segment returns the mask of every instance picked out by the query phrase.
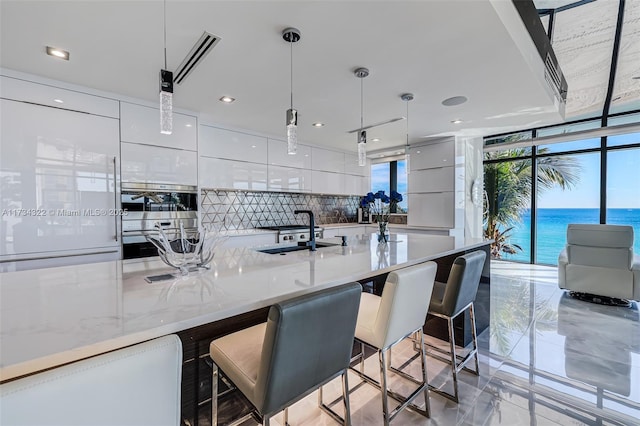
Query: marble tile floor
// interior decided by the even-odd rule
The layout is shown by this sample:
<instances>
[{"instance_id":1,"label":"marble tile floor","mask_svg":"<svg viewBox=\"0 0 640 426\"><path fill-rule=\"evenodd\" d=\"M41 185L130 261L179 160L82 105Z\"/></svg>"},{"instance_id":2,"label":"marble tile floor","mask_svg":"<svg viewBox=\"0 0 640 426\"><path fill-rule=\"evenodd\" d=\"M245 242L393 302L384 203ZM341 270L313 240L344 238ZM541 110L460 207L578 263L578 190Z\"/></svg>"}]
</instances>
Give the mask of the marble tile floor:
<instances>
[{"instance_id":1,"label":"marble tile floor","mask_svg":"<svg viewBox=\"0 0 640 426\"><path fill-rule=\"evenodd\" d=\"M640 425L640 317L637 302L628 308L597 305L569 298L557 285L557 270L553 267L492 261L491 292L491 326L480 335L480 377L464 372L459 374L460 403L456 404L432 392L430 396L432 416L428 419L404 409L392 423L399 425ZM357 388L350 396L353 425L382 425L380 391L366 384ZM317 394L313 393L289 409L290 425L336 425L334 421L317 408ZM430 384L451 390L450 370L445 364L427 357ZM410 341L403 341L391 355L395 367L414 354ZM415 385L390 373L390 388L408 395ZM325 387L326 401L341 395L340 383L336 380ZM377 355L366 360L366 370L372 377L378 377ZM411 374L418 375L421 369L417 359L406 368ZM350 388L354 388L360 381L357 375L349 373ZM281 414L272 419L272 424L281 425L283 421ZM424 406L423 397L417 397L418 405ZM444 344L430 337L430 343ZM335 409L341 413L341 402Z\"/></svg>"}]
</instances>

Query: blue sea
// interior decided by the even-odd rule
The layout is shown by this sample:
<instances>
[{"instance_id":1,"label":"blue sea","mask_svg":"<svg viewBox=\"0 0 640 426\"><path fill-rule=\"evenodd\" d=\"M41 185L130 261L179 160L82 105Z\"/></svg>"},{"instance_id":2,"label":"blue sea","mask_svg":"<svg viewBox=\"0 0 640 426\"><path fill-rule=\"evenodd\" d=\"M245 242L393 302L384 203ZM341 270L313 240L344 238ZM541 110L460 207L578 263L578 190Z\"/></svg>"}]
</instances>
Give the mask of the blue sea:
<instances>
[{"instance_id":1,"label":"blue sea","mask_svg":"<svg viewBox=\"0 0 640 426\"><path fill-rule=\"evenodd\" d=\"M537 209L537 263L544 264L557 265L558 256L566 243L566 233L567 225L571 223L599 223L599 209ZM510 243L519 245L523 250L514 255L503 255L503 259L530 262L530 229L531 219L530 210L526 210L522 217L522 222L516 225L511 232ZM634 229L634 252L640 255L640 209L607 209L607 224L631 225Z\"/></svg>"}]
</instances>

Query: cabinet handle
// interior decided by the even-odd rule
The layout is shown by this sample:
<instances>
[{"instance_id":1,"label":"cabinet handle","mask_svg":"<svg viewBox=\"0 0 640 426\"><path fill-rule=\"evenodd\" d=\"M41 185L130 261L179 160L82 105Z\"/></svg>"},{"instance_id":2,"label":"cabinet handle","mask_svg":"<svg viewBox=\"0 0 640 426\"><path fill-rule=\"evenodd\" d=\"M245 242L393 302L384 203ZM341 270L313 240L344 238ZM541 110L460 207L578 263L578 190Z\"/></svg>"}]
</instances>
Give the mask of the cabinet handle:
<instances>
[{"instance_id":1,"label":"cabinet handle","mask_svg":"<svg viewBox=\"0 0 640 426\"><path fill-rule=\"evenodd\" d=\"M114 156L113 159L114 182L114 212L118 210L117 189L117 179L116 172L117 174L116 160L116 156ZM114 238L117 243L118 240L118 219L119 215L115 214L114 213L114 217L115 233Z\"/></svg>"}]
</instances>

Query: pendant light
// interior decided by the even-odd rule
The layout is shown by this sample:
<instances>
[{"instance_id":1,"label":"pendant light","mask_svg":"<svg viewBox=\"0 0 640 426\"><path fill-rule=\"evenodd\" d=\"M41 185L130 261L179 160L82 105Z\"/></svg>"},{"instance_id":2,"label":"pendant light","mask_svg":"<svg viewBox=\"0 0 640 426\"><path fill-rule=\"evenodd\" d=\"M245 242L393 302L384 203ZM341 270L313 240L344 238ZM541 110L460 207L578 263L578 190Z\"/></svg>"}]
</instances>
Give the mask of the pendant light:
<instances>
[{"instance_id":1,"label":"pendant light","mask_svg":"<svg viewBox=\"0 0 640 426\"><path fill-rule=\"evenodd\" d=\"M361 123L360 130L358 133L358 165L362 167L366 165L366 132L363 128L363 79L369 75L369 70L366 68L357 68L354 73L355 76L360 79L361 83Z\"/></svg>"},{"instance_id":2,"label":"pendant light","mask_svg":"<svg viewBox=\"0 0 640 426\"><path fill-rule=\"evenodd\" d=\"M172 134L172 106L173 84L173 73L167 70L166 37L166 0L165 0L163 5L164 25L164 69L160 69L160 90L159 94L160 106L160 132L163 134Z\"/></svg>"},{"instance_id":3,"label":"pendant light","mask_svg":"<svg viewBox=\"0 0 640 426\"><path fill-rule=\"evenodd\" d=\"M409 142L409 101L414 100L414 95L411 93L405 93L401 95L401 99L406 102L406 134L405 157L405 165L407 174L411 173L410 172L410 158L409 147L410 149Z\"/></svg>"},{"instance_id":4,"label":"pendant light","mask_svg":"<svg viewBox=\"0 0 640 426\"><path fill-rule=\"evenodd\" d=\"M297 111L293 107L293 43L298 42L302 36L298 29L290 27L283 30L282 35L283 39L289 43L290 43L290 91L291 95L290 100L290 109L287 110L286 117L287 139L287 152L291 155L295 155L297 151Z\"/></svg>"}]
</instances>

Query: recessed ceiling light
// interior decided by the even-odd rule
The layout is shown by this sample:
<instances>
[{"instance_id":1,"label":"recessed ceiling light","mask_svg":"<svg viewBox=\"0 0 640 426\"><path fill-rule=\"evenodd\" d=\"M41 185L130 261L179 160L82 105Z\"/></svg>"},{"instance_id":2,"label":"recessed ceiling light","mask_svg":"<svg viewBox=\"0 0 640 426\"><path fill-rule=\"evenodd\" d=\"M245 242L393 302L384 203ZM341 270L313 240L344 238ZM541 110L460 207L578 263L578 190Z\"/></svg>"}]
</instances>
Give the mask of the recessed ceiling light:
<instances>
[{"instance_id":1,"label":"recessed ceiling light","mask_svg":"<svg viewBox=\"0 0 640 426\"><path fill-rule=\"evenodd\" d=\"M461 119L455 119L450 122L454 124L459 124L463 122Z\"/></svg>"},{"instance_id":2,"label":"recessed ceiling light","mask_svg":"<svg viewBox=\"0 0 640 426\"><path fill-rule=\"evenodd\" d=\"M69 52L61 49L49 46L46 46L46 53L51 56L66 60L69 60Z\"/></svg>"},{"instance_id":3,"label":"recessed ceiling light","mask_svg":"<svg viewBox=\"0 0 640 426\"><path fill-rule=\"evenodd\" d=\"M229 96L222 96L219 100L224 103L231 103L235 101L235 98L233 98Z\"/></svg>"},{"instance_id":4,"label":"recessed ceiling light","mask_svg":"<svg viewBox=\"0 0 640 426\"><path fill-rule=\"evenodd\" d=\"M464 96L453 96L455 97L448 98L442 101L442 105L447 106L454 106L462 104L466 102L467 98Z\"/></svg>"},{"instance_id":5,"label":"recessed ceiling light","mask_svg":"<svg viewBox=\"0 0 640 426\"><path fill-rule=\"evenodd\" d=\"M422 152L419 150L417 150L416 153L419 154Z\"/></svg>"},{"instance_id":6,"label":"recessed ceiling light","mask_svg":"<svg viewBox=\"0 0 640 426\"><path fill-rule=\"evenodd\" d=\"M256 148L256 145L251 145L251 148Z\"/></svg>"},{"instance_id":7,"label":"recessed ceiling light","mask_svg":"<svg viewBox=\"0 0 640 426\"><path fill-rule=\"evenodd\" d=\"M397 151L396 154L399 155L403 153L402 151Z\"/></svg>"},{"instance_id":8,"label":"recessed ceiling light","mask_svg":"<svg viewBox=\"0 0 640 426\"><path fill-rule=\"evenodd\" d=\"M382 158L386 155L383 154L379 154L379 157Z\"/></svg>"},{"instance_id":9,"label":"recessed ceiling light","mask_svg":"<svg viewBox=\"0 0 640 426\"><path fill-rule=\"evenodd\" d=\"M324 125L325 124L320 122L316 122L311 125L314 127L323 127Z\"/></svg>"},{"instance_id":10,"label":"recessed ceiling light","mask_svg":"<svg viewBox=\"0 0 640 426\"><path fill-rule=\"evenodd\" d=\"M60 99L54 99L54 102L59 103L64 103L64 101Z\"/></svg>"},{"instance_id":11,"label":"recessed ceiling light","mask_svg":"<svg viewBox=\"0 0 640 426\"><path fill-rule=\"evenodd\" d=\"M371 142L379 142L380 140L380 138L375 138L371 139Z\"/></svg>"},{"instance_id":12,"label":"recessed ceiling light","mask_svg":"<svg viewBox=\"0 0 640 426\"><path fill-rule=\"evenodd\" d=\"M191 127L193 126L190 124L186 124L185 126L190 128Z\"/></svg>"}]
</instances>

